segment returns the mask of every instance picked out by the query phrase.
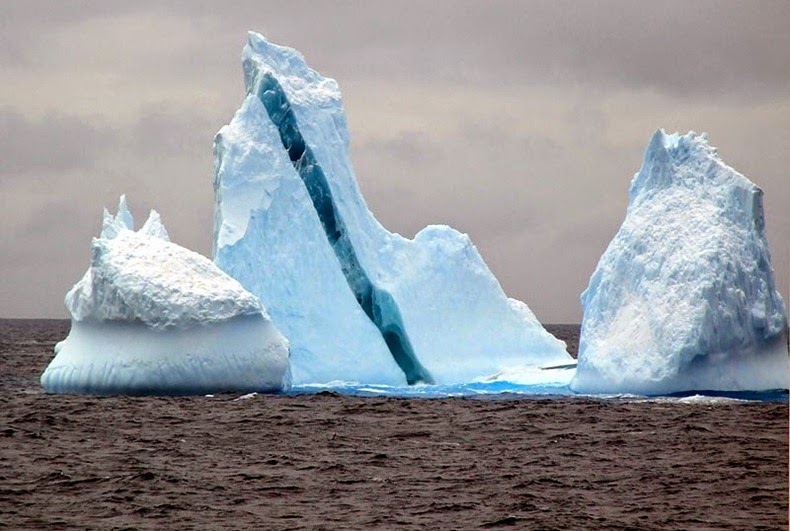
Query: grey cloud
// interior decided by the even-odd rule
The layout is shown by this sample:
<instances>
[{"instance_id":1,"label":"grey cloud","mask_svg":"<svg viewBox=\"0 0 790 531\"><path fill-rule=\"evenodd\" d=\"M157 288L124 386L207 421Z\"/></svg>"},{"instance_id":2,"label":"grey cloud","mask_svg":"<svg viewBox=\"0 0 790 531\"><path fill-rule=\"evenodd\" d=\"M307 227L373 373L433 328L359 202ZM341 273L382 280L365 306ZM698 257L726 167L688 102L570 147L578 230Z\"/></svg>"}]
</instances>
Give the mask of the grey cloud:
<instances>
[{"instance_id":1,"label":"grey cloud","mask_svg":"<svg viewBox=\"0 0 790 531\"><path fill-rule=\"evenodd\" d=\"M56 112L51 112L38 120L28 120L19 112L11 108L0 108L0 136L3 140L0 144L0 183L19 175L28 177L43 172L63 172L78 168L90 167L105 148L113 139L115 134L110 128L91 124L79 118Z\"/></svg>"},{"instance_id":2,"label":"grey cloud","mask_svg":"<svg viewBox=\"0 0 790 531\"><path fill-rule=\"evenodd\" d=\"M15 37L4 25L0 27L0 66L9 67L18 67L25 66L29 62L25 56L23 48Z\"/></svg>"},{"instance_id":3,"label":"grey cloud","mask_svg":"<svg viewBox=\"0 0 790 531\"><path fill-rule=\"evenodd\" d=\"M0 8L0 18L5 19L15 41L38 27L41 41L47 30L94 18L142 12L174 15L200 34L203 48L187 55L171 50L162 56L164 70L168 58L178 73L188 75L205 74L205 67L226 74L228 58L237 58L246 29L258 30L273 39L304 51L312 64L338 78L406 76L410 79L444 79L459 83L542 84L567 83L651 89L673 94L692 93L698 97L730 97L751 98L783 92L790 83L790 70L786 67L790 36L785 26L790 18L790 3L785 1L723 2L709 0L699 1L635 2L624 0L585 2L562 0L478 2L474 1L400 2L319 2L299 0L283 4L246 0L229 5L222 3L173 2L166 4L151 0L135 2L5 2Z\"/></svg>"},{"instance_id":4,"label":"grey cloud","mask_svg":"<svg viewBox=\"0 0 790 531\"><path fill-rule=\"evenodd\" d=\"M489 2L318 2L295 0L286 4L245 0L228 5L216 2L37 2L0 1L0 62L7 80L31 83L28 98L6 91L10 105L0 110L0 198L9 204L0 210L0 316L63 315L62 296L84 271L103 205L114 207L119 193L127 192L138 218L152 207L160 211L174 241L203 253L210 253L212 193L211 141L216 130L231 118L243 95L239 56L248 28L302 51L313 68L340 81L349 111L353 158L366 199L382 224L409 237L429 223L447 223L469 234L510 295L527 301L542 319L572 321L581 318L578 297L601 254L624 217L630 178L639 167L644 147L655 127L707 130L726 161L764 187L770 240L782 293L787 294L790 187L787 183L788 154L787 98L790 3L493 1ZM24 108L32 102L51 111L46 119L29 119Z\"/></svg>"},{"instance_id":5,"label":"grey cloud","mask_svg":"<svg viewBox=\"0 0 790 531\"><path fill-rule=\"evenodd\" d=\"M38 205L19 191L14 191L15 204L7 206L18 219L14 231L6 232L7 227L0 226L0 270L0 314L4 317L63 317L67 315L62 301L67 291L81 276L90 262L90 236L95 234L100 224L100 212L86 212L56 184L51 187L53 193Z\"/></svg>"},{"instance_id":6,"label":"grey cloud","mask_svg":"<svg viewBox=\"0 0 790 531\"><path fill-rule=\"evenodd\" d=\"M790 49L790 33L785 28L790 16L790 3L781 1L739 2L698 1L634 2L624 0L597 2L556 1L438 2L290 2L287 10L245 1L228 10L224 5L207 4L196 10L191 2L179 4L185 13L214 17L219 38L224 27L245 25L307 52L312 63L339 78L407 76L411 79L444 79L465 83L570 83L647 88L675 94L691 92L700 97L721 96L754 97L782 92L790 83L790 69L786 68L786 50Z\"/></svg>"},{"instance_id":7,"label":"grey cloud","mask_svg":"<svg viewBox=\"0 0 790 531\"><path fill-rule=\"evenodd\" d=\"M66 0L54 2L50 0L8 0L0 4L0 11L5 29L27 25L37 28L38 32L31 32L32 35L39 34L42 38L54 26L78 22L86 19L104 17L126 13L147 8L144 2L127 2L123 0Z\"/></svg>"},{"instance_id":8,"label":"grey cloud","mask_svg":"<svg viewBox=\"0 0 790 531\"><path fill-rule=\"evenodd\" d=\"M563 194L562 180L547 174L547 160L556 162L569 156L570 146L561 147L547 137L526 134L510 135L492 124L472 120L462 121L452 135L442 135L441 141L421 132L403 133L389 140L370 140L355 144L354 158L363 190L373 210L385 225L409 237L428 224L448 224L477 238L490 239L527 230L541 230L541 225L552 222L539 214L554 198Z\"/></svg>"},{"instance_id":9,"label":"grey cloud","mask_svg":"<svg viewBox=\"0 0 790 531\"><path fill-rule=\"evenodd\" d=\"M142 3L117 0L109 0L98 2L87 0L65 0L61 1L41 0L7 0L0 3L0 66L19 67L30 65L40 53L46 54L49 43L49 37L53 31L94 18L108 17L146 8Z\"/></svg>"},{"instance_id":10,"label":"grey cloud","mask_svg":"<svg viewBox=\"0 0 790 531\"><path fill-rule=\"evenodd\" d=\"M213 128L213 123L202 113L193 111L179 110L166 103L145 106L140 110L138 119L132 131L132 140L131 144L136 152L142 156L155 156L162 155L167 156L211 150L212 138L205 133Z\"/></svg>"},{"instance_id":11,"label":"grey cloud","mask_svg":"<svg viewBox=\"0 0 790 531\"><path fill-rule=\"evenodd\" d=\"M62 233L64 226L73 226L81 223L75 223L75 221L81 218L84 223L86 216L80 212L79 206L66 199L53 199L49 201L17 231L17 236L20 241L30 241L36 238L59 237Z\"/></svg>"},{"instance_id":12,"label":"grey cloud","mask_svg":"<svg viewBox=\"0 0 790 531\"><path fill-rule=\"evenodd\" d=\"M367 140L361 147L362 150L375 152L379 156L395 161L399 161L408 166L422 166L430 162L432 155L440 148L432 141L427 132L419 131L401 132L394 138L384 140L376 139Z\"/></svg>"}]
</instances>

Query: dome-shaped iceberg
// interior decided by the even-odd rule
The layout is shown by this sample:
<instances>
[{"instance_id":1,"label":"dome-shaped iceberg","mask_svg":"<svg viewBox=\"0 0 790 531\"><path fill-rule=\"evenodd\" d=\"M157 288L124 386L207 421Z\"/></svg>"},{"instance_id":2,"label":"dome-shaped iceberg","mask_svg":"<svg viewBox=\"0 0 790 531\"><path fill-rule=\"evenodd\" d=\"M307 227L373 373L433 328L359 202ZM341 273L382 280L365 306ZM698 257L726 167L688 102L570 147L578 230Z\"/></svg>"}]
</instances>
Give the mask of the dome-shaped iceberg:
<instances>
[{"instance_id":1,"label":"dome-shaped iceberg","mask_svg":"<svg viewBox=\"0 0 790 531\"><path fill-rule=\"evenodd\" d=\"M113 217L105 210L102 236L93 239L91 267L66 296L66 305L72 315L72 328L67 338L56 346L54 358L40 378L47 392L107 394L195 394L229 391L279 391L290 387L288 343L273 325L257 298L203 256L171 243L157 213L153 210L141 230L133 231L133 220L122 195L117 215Z\"/></svg>"}]
</instances>

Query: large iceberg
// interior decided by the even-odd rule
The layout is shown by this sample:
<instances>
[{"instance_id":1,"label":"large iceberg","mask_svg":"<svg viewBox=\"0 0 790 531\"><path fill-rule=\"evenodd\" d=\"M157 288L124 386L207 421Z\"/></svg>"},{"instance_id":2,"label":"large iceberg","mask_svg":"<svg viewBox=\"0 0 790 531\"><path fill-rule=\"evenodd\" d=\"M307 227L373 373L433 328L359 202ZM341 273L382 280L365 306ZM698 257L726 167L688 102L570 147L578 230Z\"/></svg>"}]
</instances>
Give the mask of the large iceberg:
<instances>
[{"instance_id":1,"label":"large iceberg","mask_svg":"<svg viewBox=\"0 0 790 531\"><path fill-rule=\"evenodd\" d=\"M467 236L445 226L429 226L410 240L384 230L368 209L359 189L349 156L349 138L338 84L310 69L297 51L270 43L260 35L252 32L242 54L247 97L230 124L221 129L215 141L215 263L262 300L276 324L291 341L294 384L339 380L390 384L419 383L455 384L488 377L519 367L553 366L573 363L562 343L546 331L525 304L508 298Z\"/></svg>"},{"instance_id":2,"label":"large iceberg","mask_svg":"<svg viewBox=\"0 0 790 531\"><path fill-rule=\"evenodd\" d=\"M582 297L584 311L577 372L570 387L577 392L659 394L697 390L731 391L781 389L788 388L787 320L785 306L775 286L764 225L761 189L721 161L704 136L669 134L657 130L647 148L642 167L632 180L627 217L598 264Z\"/></svg>"},{"instance_id":3,"label":"large iceberg","mask_svg":"<svg viewBox=\"0 0 790 531\"><path fill-rule=\"evenodd\" d=\"M47 392L62 393L179 395L229 391L242 392L287 390L290 384L288 343L271 322L257 298L203 256L171 243L157 213L153 210L141 230L133 231L133 219L122 195L117 215L113 217L105 210L102 236L93 239L91 265L85 275L66 296L66 304L72 316L72 326L68 337L56 346L54 358L41 376L41 384Z\"/></svg>"}]
</instances>

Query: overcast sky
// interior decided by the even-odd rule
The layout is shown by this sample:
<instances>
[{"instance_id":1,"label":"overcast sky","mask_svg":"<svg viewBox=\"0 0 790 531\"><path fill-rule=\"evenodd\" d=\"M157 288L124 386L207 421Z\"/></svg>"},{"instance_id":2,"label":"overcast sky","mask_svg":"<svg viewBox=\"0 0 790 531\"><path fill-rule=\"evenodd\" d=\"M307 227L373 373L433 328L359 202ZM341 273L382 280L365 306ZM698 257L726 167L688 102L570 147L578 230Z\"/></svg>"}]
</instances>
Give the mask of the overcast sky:
<instances>
[{"instance_id":1,"label":"overcast sky","mask_svg":"<svg viewBox=\"0 0 790 531\"><path fill-rule=\"evenodd\" d=\"M249 28L302 52L314 69L339 81L347 113L355 168L369 206L385 227L409 237L429 223L445 223L469 234L509 295L525 301L543 322L581 322L580 296L599 258L624 218L629 182L641 163L644 149L654 130L707 132L723 159L764 189L769 241L781 293L787 302L790 223L790 2L563 2L559 1L467 2L263 2L54 1L4 0L0 5L0 317L68 317L62 298L88 267L91 237L99 233L102 207L115 208L119 194L126 193L138 221L157 208L175 242L209 256L211 251L213 194L212 141L217 130L228 122L244 97L240 56Z\"/></svg>"}]
</instances>

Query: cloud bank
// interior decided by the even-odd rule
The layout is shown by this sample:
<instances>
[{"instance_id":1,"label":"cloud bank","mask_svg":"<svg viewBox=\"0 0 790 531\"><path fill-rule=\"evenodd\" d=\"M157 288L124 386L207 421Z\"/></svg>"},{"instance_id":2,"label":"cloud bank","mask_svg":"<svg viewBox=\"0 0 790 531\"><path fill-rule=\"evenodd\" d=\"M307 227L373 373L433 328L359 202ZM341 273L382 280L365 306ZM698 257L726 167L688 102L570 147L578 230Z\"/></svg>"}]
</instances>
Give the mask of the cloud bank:
<instances>
[{"instance_id":1,"label":"cloud bank","mask_svg":"<svg viewBox=\"0 0 790 531\"><path fill-rule=\"evenodd\" d=\"M203 3L10 1L0 4L0 136L0 317L66 317L62 298L89 262L89 239L99 231L101 208L127 192L136 212L159 209L176 242L208 255L212 245L212 137L230 118L244 96L239 58L248 28L302 51L315 68L340 82L349 119L353 156L363 192L378 218L391 229L409 236L428 223L447 223L470 234L509 295L527 301L543 322L578 322L582 316L578 299L599 257L624 218L629 181L640 165L644 148L654 129L707 131L724 160L764 188L768 232L780 289L788 300L790 168L790 69L786 68L790 6L787 2L721 3L547 2L375 2Z\"/></svg>"}]
</instances>

